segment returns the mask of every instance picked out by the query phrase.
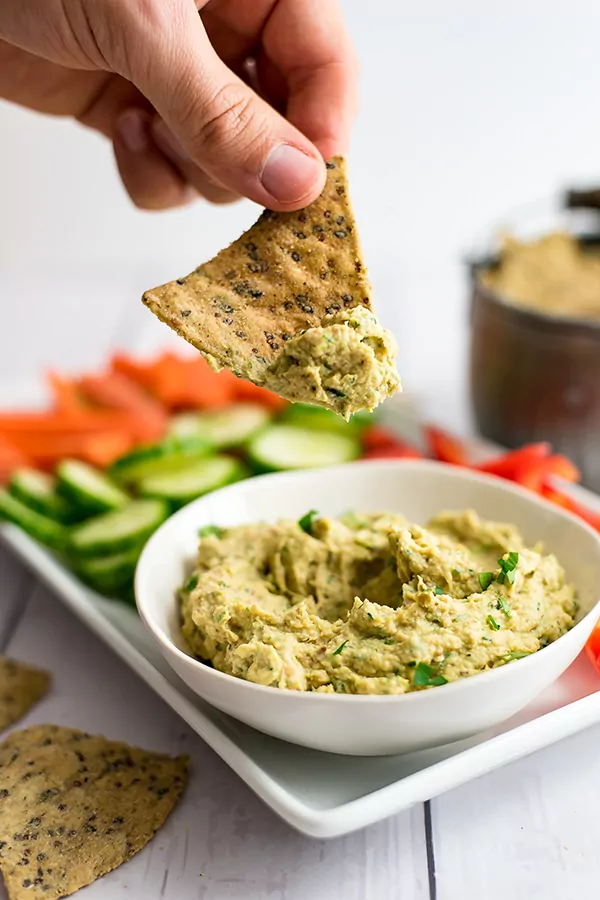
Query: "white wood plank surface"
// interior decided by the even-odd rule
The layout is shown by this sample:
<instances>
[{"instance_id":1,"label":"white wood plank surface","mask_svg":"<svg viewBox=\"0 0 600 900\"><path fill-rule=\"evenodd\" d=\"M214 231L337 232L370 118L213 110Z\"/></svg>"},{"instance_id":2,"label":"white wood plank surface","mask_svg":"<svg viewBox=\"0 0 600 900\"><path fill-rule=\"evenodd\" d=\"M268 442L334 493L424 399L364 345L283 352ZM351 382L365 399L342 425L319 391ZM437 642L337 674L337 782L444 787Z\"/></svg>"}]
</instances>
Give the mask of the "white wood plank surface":
<instances>
[{"instance_id":1,"label":"white wood plank surface","mask_svg":"<svg viewBox=\"0 0 600 900\"><path fill-rule=\"evenodd\" d=\"M600 796L600 725L539 752L504 769L499 770L434 800L431 804L437 892L437 900L461 898L528 900L566 900L597 897L599 892L600 858L598 847Z\"/></svg>"},{"instance_id":2,"label":"white wood plank surface","mask_svg":"<svg viewBox=\"0 0 600 900\"><path fill-rule=\"evenodd\" d=\"M303 837L281 822L159 698L61 605L45 587L36 583L29 602L8 643L7 653L51 670L55 679L51 693L21 724L49 722L80 728L165 752L189 754L192 760L190 783L181 803L154 841L129 862L80 893L84 900L251 900L428 900L429 894L423 813L420 807L359 833L326 843ZM0 612L10 607L26 574L15 560L9 584L2 581ZM0 887L0 900L6 898Z\"/></svg>"}]
</instances>

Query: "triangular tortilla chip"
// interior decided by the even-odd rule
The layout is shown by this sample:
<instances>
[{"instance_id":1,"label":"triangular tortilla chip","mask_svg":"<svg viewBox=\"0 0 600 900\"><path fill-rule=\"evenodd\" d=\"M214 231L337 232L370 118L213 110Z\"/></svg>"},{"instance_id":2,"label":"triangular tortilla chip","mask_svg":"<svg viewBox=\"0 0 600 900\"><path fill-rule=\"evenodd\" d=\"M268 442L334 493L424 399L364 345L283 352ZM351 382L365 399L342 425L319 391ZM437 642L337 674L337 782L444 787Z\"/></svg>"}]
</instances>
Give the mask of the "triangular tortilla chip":
<instances>
[{"instance_id":1,"label":"triangular tortilla chip","mask_svg":"<svg viewBox=\"0 0 600 900\"><path fill-rule=\"evenodd\" d=\"M49 673L0 655L0 732L20 719L47 693L51 679Z\"/></svg>"},{"instance_id":2,"label":"triangular tortilla chip","mask_svg":"<svg viewBox=\"0 0 600 900\"><path fill-rule=\"evenodd\" d=\"M332 394L321 388L314 390L297 378L295 387L278 377L275 384L270 376L274 368L287 370L288 364L279 364L293 342L310 329L333 325L347 325L348 312L358 307L371 308L371 290L361 253L354 216L349 199L345 160L339 157L327 163L327 183L321 196L311 205L297 212L281 213L265 210L256 224L231 245L186 277L146 292L142 301L162 320L204 354L215 369L228 368L241 377L273 389L292 400L307 400L338 408L334 398L344 391L335 386ZM391 353L391 373L375 374L381 396L372 405L398 388L398 381L393 363L396 347L393 339L370 314L368 332L379 348L383 336L386 366ZM361 349L361 358L368 349L368 342ZM340 335L332 334L335 344ZM354 366L363 364L355 359Z\"/></svg>"},{"instance_id":3,"label":"triangular tortilla chip","mask_svg":"<svg viewBox=\"0 0 600 900\"><path fill-rule=\"evenodd\" d=\"M63 727L42 724L11 734L0 746L0 869L10 900L53 900L70 894L120 865L143 847L162 825L180 797L186 780L187 757L175 758L130 747L126 744Z\"/></svg>"}]
</instances>

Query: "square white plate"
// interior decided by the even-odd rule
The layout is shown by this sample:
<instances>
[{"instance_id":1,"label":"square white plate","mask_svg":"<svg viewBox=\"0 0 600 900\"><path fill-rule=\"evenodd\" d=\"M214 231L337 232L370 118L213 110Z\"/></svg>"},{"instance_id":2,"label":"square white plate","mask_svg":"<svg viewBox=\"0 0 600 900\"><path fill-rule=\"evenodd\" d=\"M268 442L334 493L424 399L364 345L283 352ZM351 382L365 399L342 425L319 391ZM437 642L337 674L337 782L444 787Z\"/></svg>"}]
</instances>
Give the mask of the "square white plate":
<instances>
[{"instance_id":1,"label":"square white plate","mask_svg":"<svg viewBox=\"0 0 600 900\"><path fill-rule=\"evenodd\" d=\"M372 759L331 755L298 747L261 734L215 710L190 691L164 661L133 609L117 602L107 601L87 588L36 542L14 526L4 525L0 527L0 535L44 581L54 588L58 597L148 683L183 718L268 805L293 827L311 837L330 838L357 830L468 781L570 735L600 721L600 679L583 653L559 680L524 711L495 730L464 742L408 755ZM389 409L395 428L418 442L418 425L410 405L405 402ZM600 497L577 488L578 498L600 512Z\"/></svg>"}]
</instances>

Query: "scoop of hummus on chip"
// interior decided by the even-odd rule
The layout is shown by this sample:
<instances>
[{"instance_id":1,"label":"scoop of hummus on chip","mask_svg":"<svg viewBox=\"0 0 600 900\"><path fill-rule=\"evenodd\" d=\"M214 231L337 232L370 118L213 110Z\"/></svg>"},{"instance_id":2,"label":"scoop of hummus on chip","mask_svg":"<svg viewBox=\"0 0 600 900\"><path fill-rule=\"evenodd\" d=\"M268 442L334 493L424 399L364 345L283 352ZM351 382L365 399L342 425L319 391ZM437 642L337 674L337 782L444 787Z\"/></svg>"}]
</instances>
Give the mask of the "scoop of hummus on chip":
<instances>
[{"instance_id":1,"label":"scoop of hummus on chip","mask_svg":"<svg viewBox=\"0 0 600 900\"><path fill-rule=\"evenodd\" d=\"M143 301L154 313L201 352L215 370L226 368L243 378L274 391L289 400L313 403L332 409L346 418L360 410L371 410L401 387L395 364L397 346L393 335L380 324L372 309L372 291L364 264L348 192L345 160L336 158L326 164L328 177L324 191L316 202L300 211L282 213L265 210L255 225L226 249L187 276L145 292Z\"/></svg>"}]
</instances>

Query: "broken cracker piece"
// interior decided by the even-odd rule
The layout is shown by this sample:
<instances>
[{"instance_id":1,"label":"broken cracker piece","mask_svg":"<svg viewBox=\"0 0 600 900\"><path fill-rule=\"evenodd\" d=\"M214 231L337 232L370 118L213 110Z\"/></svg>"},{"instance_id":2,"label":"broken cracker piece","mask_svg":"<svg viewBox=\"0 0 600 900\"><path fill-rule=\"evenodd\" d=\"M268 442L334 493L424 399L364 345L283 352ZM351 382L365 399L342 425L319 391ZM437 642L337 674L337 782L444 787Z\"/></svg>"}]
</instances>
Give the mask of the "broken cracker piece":
<instances>
[{"instance_id":1,"label":"broken cracker piece","mask_svg":"<svg viewBox=\"0 0 600 900\"><path fill-rule=\"evenodd\" d=\"M53 725L41 725L12 733L0 746L0 867L9 900L52 900L69 895L120 865L145 846L169 815L181 795L187 776L187 758L154 753L72 729Z\"/></svg>"},{"instance_id":2,"label":"broken cracker piece","mask_svg":"<svg viewBox=\"0 0 600 900\"><path fill-rule=\"evenodd\" d=\"M265 210L255 225L226 249L186 277L146 292L142 300L155 314L200 351L215 370L225 368L246 379L274 391L289 400L315 403L335 410L346 417L360 409L371 409L400 388L394 361L397 349L394 337L380 325L372 311L372 291L364 265L348 191L345 160L338 157L327 163L327 182L321 197L301 211L281 213Z\"/></svg>"},{"instance_id":3,"label":"broken cracker piece","mask_svg":"<svg viewBox=\"0 0 600 900\"><path fill-rule=\"evenodd\" d=\"M0 731L5 729L19 720L47 693L51 680L49 673L21 662L0 655Z\"/></svg>"}]
</instances>

